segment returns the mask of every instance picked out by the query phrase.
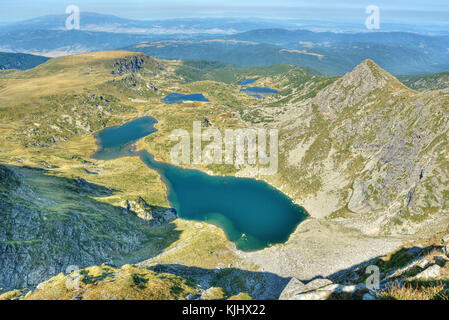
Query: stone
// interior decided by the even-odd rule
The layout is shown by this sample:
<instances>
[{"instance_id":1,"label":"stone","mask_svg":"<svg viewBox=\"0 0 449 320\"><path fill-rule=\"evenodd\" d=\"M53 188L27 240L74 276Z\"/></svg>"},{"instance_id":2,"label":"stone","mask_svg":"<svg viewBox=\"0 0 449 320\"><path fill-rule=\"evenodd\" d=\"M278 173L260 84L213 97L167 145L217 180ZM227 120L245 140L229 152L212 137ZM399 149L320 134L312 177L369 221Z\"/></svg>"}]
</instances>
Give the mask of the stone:
<instances>
[{"instance_id":1,"label":"stone","mask_svg":"<svg viewBox=\"0 0 449 320\"><path fill-rule=\"evenodd\" d=\"M447 245L443 248L443 251L446 255L447 256L449 257L449 244Z\"/></svg>"},{"instance_id":2,"label":"stone","mask_svg":"<svg viewBox=\"0 0 449 320\"><path fill-rule=\"evenodd\" d=\"M289 300L323 300L327 299L338 285L333 285L331 280L322 278L313 280L306 284L304 284L296 278L293 278L281 294L280 299ZM336 287L329 287L332 285Z\"/></svg>"},{"instance_id":3,"label":"stone","mask_svg":"<svg viewBox=\"0 0 449 320\"><path fill-rule=\"evenodd\" d=\"M417 262L417 266L421 267L420 268L424 269L430 265L430 262L426 259L422 259Z\"/></svg>"},{"instance_id":4,"label":"stone","mask_svg":"<svg viewBox=\"0 0 449 320\"><path fill-rule=\"evenodd\" d=\"M359 283L361 284L354 285L350 285L340 286L335 289L333 293L334 296L337 297L345 299L359 299L361 298L363 294L368 292L368 290L365 284Z\"/></svg>"},{"instance_id":5,"label":"stone","mask_svg":"<svg viewBox=\"0 0 449 320\"><path fill-rule=\"evenodd\" d=\"M329 298L339 286L338 284L332 284L315 290L300 292L296 293L290 300L325 300Z\"/></svg>"},{"instance_id":6,"label":"stone","mask_svg":"<svg viewBox=\"0 0 449 320\"><path fill-rule=\"evenodd\" d=\"M297 279L293 278L281 294L280 299L289 300L325 300L330 298L353 299L360 299L364 293L368 291L364 284L350 285L343 285L334 283L328 279L316 279L306 284L304 284Z\"/></svg>"},{"instance_id":7,"label":"stone","mask_svg":"<svg viewBox=\"0 0 449 320\"><path fill-rule=\"evenodd\" d=\"M41 290L45 289L46 285L46 284L47 283L44 282L40 283L40 284L36 286L36 290Z\"/></svg>"},{"instance_id":8,"label":"stone","mask_svg":"<svg viewBox=\"0 0 449 320\"><path fill-rule=\"evenodd\" d=\"M375 296L372 295L368 293L367 293L363 295L362 300L376 300Z\"/></svg>"},{"instance_id":9,"label":"stone","mask_svg":"<svg viewBox=\"0 0 449 320\"><path fill-rule=\"evenodd\" d=\"M200 299L205 300L219 300L223 299L225 294L224 293L223 289L218 287L212 287L202 292L201 295Z\"/></svg>"},{"instance_id":10,"label":"stone","mask_svg":"<svg viewBox=\"0 0 449 320\"><path fill-rule=\"evenodd\" d=\"M443 255L437 255L435 256L434 257L435 263L439 265L440 266L444 266L449 259L447 259L449 258Z\"/></svg>"},{"instance_id":11,"label":"stone","mask_svg":"<svg viewBox=\"0 0 449 320\"><path fill-rule=\"evenodd\" d=\"M438 278L441 274L441 267L435 264L429 267L420 273L415 276L415 279L424 280L429 280Z\"/></svg>"},{"instance_id":12,"label":"stone","mask_svg":"<svg viewBox=\"0 0 449 320\"><path fill-rule=\"evenodd\" d=\"M301 281L296 278L291 278L291 279L287 285L283 290L279 298L279 300L288 300L297 292L302 289L305 285Z\"/></svg>"}]
</instances>

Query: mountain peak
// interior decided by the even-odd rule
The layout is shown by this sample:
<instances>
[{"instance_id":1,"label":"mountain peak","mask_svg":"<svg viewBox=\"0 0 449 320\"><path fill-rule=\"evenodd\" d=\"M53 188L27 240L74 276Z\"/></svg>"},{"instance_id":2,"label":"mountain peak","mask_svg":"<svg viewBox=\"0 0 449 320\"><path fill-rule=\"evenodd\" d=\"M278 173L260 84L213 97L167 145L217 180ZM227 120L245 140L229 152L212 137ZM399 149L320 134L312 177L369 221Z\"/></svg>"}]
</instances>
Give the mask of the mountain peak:
<instances>
[{"instance_id":1,"label":"mountain peak","mask_svg":"<svg viewBox=\"0 0 449 320\"><path fill-rule=\"evenodd\" d=\"M397 85L402 86L396 78L376 64L373 60L367 59L358 65L350 72L344 75L342 79L342 84L344 87L353 86L360 86L369 91L372 91L376 89L382 89L388 87L397 87Z\"/></svg>"},{"instance_id":2,"label":"mountain peak","mask_svg":"<svg viewBox=\"0 0 449 320\"><path fill-rule=\"evenodd\" d=\"M313 103L319 106L321 111L325 114L332 114L336 111L345 107L355 105L367 100L372 95L381 90L383 94L392 94L401 90L410 90L402 84L393 76L379 66L373 60L365 60L348 73L327 87L320 91L314 99Z\"/></svg>"}]
</instances>

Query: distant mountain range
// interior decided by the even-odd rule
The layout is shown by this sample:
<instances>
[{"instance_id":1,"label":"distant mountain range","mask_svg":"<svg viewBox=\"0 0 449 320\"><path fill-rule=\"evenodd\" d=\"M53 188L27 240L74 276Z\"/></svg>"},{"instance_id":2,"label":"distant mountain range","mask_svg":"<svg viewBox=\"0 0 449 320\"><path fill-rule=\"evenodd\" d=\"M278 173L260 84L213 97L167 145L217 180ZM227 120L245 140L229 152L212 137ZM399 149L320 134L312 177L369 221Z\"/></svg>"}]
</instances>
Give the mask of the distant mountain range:
<instances>
[{"instance_id":1,"label":"distant mountain range","mask_svg":"<svg viewBox=\"0 0 449 320\"><path fill-rule=\"evenodd\" d=\"M394 74L419 74L443 72L449 70L449 35L432 36L406 32L365 32L355 33L315 32L307 30L292 30L296 24L291 21L279 21L218 18L182 19L144 21L125 19L114 16L91 13L81 13L81 30L65 30L66 15L57 15L42 17L0 27L0 51L28 53L54 57L79 53L123 48L133 51L140 51L159 58L176 59L188 59L218 61L243 66L291 64L314 69L324 75L340 75L350 71L365 59L374 59L381 67Z\"/></svg>"},{"instance_id":2,"label":"distant mountain range","mask_svg":"<svg viewBox=\"0 0 449 320\"><path fill-rule=\"evenodd\" d=\"M449 70L449 37L433 37L402 33L373 33L371 40L368 34L350 34L344 35L328 33L317 33L301 30L295 31L267 29L269 30L256 30L224 37L220 39L207 39L152 41L142 42L125 48L126 50L143 52L159 58L172 59L184 59L213 60L245 66L284 64L291 64L314 69L325 75L340 75L350 71L357 65L366 59L373 59L382 67L393 74L416 74L445 71Z\"/></svg>"},{"instance_id":3,"label":"distant mountain range","mask_svg":"<svg viewBox=\"0 0 449 320\"><path fill-rule=\"evenodd\" d=\"M80 31L91 31L121 33L148 34L229 34L264 28L297 28L296 24L289 21L276 20L276 21L262 19L204 18L189 18L157 20L134 20L121 18L113 15L108 15L86 12L80 13ZM11 24L1 27L1 31L34 30L65 30L67 15L49 15Z\"/></svg>"}]
</instances>

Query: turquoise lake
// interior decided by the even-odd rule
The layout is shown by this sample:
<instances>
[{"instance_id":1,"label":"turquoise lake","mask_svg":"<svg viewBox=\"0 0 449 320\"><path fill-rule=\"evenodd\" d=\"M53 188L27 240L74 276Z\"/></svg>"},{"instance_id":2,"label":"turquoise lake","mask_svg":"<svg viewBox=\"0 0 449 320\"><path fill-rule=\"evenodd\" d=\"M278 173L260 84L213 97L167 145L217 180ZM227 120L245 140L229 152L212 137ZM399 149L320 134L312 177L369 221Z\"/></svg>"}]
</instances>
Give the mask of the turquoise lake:
<instances>
[{"instance_id":1,"label":"turquoise lake","mask_svg":"<svg viewBox=\"0 0 449 320\"><path fill-rule=\"evenodd\" d=\"M154 118L145 117L130 122L124 125L105 129L96 136L99 150L96 154L100 153L103 159L109 159L126 154L138 156L148 167L157 171L166 185L168 192L167 197L172 207L176 209L179 217L184 219L211 223L223 229L229 239L235 243L238 249L245 251L259 250L274 244L285 242L300 222L308 216L303 208L295 204L286 195L262 181L246 178L212 176L198 170L186 169L163 162L155 161L153 155L145 151L133 152L129 146L144 135L148 135L156 131L154 126L157 122ZM112 150L112 154L108 154L108 150ZM130 140L126 141L127 136Z\"/></svg>"},{"instance_id":2,"label":"turquoise lake","mask_svg":"<svg viewBox=\"0 0 449 320\"><path fill-rule=\"evenodd\" d=\"M238 85L244 85L252 83L258 80L256 79L258 78L247 78L243 80L240 82L236 84Z\"/></svg>"},{"instance_id":3,"label":"turquoise lake","mask_svg":"<svg viewBox=\"0 0 449 320\"><path fill-rule=\"evenodd\" d=\"M171 93L163 98L162 101L167 104L181 104L185 101L197 101L208 102L209 100L202 94L187 94L175 93Z\"/></svg>"},{"instance_id":4,"label":"turquoise lake","mask_svg":"<svg viewBox=\"0 0 449 320\"><path fill-rule=\"evenodd\" d=\"M278 91L274 89L265 87L250 87L246 88L239 91L244 92L248 95L259 99L262 99L264 96L273 94L278 93Z\"/></svg>"},{"instance_id":5,"label":"turquoise lake","mask_svg":"<svg viewBox=\"0 0 449 320\"><path fill-rule=\"evenodd\" d=\"M125 156L132 155L132 146L135 142L152 133L157 131L154 127L158 120L148 116L140 118L119 126L109 127L95 135L96 141L99 148L92 158L100 160L109 160Z\"/></svg>"}]
</instances>

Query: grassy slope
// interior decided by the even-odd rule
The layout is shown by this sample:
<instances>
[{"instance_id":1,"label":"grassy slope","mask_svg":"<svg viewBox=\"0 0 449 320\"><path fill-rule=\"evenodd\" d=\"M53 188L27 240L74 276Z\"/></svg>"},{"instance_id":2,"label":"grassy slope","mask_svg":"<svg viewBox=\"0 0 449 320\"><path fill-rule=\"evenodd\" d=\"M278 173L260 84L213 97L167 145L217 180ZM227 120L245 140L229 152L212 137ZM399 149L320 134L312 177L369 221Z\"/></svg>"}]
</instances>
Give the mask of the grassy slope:
<instances>
[{"instance_id":1,"label":"grassy slope","mask_svg":"<svg viewBox=\"0 0 449 320\"><path fill-rule=\"evenodd\" d=\"M60 274L40 284L36 290L29 293L24 297L21 291L13 291L0 295L0 300L7 300L23 298L27 300L107 300L115 299L124 300L164 300L185 299L185 296L196 293L197 291L192 283L188 283L185 279L169 274L156 274L155 272L142 268L138 268L128 265L123 266L120 270L106 265L101 266L95 266L80 270L68 275Z\"/></svg>"}]
</instances>

